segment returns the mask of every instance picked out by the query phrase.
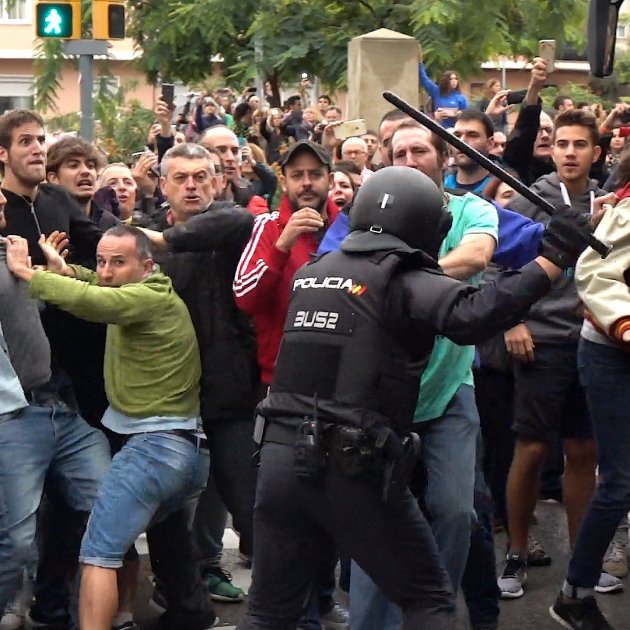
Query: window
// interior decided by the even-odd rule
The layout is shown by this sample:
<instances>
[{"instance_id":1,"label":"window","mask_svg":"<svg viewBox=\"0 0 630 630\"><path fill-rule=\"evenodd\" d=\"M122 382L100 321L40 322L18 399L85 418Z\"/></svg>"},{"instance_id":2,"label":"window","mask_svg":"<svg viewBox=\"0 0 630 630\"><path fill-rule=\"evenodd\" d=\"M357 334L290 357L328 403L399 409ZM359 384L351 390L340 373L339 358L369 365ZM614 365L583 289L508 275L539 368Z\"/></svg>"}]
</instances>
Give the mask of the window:
<instances>
[{"instance_id":1,"label":"window","mask_svg":"<svg viewBox=\"0 0 630 630\"><path fill-rule=\"evenodd\" d=\"M627 24L618 24L617 27L616 35L618 39L626 39L627 37Z\"/></svg>"},{"instance_id":2,"label":"window","mask_svg":"<svg viewBox=\"0 0 630 630\"><path fill-rule=\"evenodd\" d=\"M0 0L0 22L17 22L26 23L30 22L30 8L33 3L26 0Z\"/></svg>"},{"instance_id":3,"label":"window","mask_svg":"<svg viewBox=\"0 0 630 630\"><path fill-rule=\"evenodd\" d=\"M0 115L9 110L20 108L31 108L33 103L32 91L33 83L33 76L0 75Z\"/></svg>"}]
</instances>

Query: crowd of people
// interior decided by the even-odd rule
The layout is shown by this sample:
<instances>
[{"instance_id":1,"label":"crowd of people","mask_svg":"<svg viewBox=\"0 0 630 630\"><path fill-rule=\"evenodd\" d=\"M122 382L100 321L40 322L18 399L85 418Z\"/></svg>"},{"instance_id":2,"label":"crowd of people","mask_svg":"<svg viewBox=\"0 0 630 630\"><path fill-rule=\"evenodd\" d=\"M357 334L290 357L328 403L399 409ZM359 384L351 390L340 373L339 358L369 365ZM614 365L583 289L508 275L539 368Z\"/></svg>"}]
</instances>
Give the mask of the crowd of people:
<instances>
[{"instance_id":1,"label":"crowd of people","mask_svg":"<svg viewBox=\"0 0 630 630\"><path fill-rule=\"evenodd\" d=\"M431 98L430 115L477 151L499 164L561 211L552 217L472 159L397 109L384 114L378 128L357 136L337 137L344 113L323 93L312 106L307 99L308 78L281 107L267 91L189 93L181 112L159 97L145 151L113 164L96 144L71 135L46 136L44 119L31 110L13 110L0 117L0 326L0 629L49 626L87 630L132 630L140 564L134 542L146 531L154 586L152 598L165 630L204 630L217 620L210 601L241 602L246 595L222 566L222 540L229 513L239 538L239 561L253 568L253 583L240 629L381 630L455 627L455 597L461 588L472 630L498 629L501 599L526 597L527 568L552 562L537 535L535 508L540 497L565 504L572 560L550 615L567 628L609 629L593 594L618 592L628 571L629 435L624 422L630 328L625 197L630 196L630 128L625 122L630 106L622 102L609 112L559 96L549 111L539 98L548 76L543 59L534 59L528 88L517 95L491 79L476 106L470 106L453 71L432 82L419 58L419 80ZM604 261L579 240L591 224L616 253ZM497 575L493 535L504 528L509 535L505 561ZM338 587L349 593L349 611L336 600Z\"/></svg>"}]
</instances>

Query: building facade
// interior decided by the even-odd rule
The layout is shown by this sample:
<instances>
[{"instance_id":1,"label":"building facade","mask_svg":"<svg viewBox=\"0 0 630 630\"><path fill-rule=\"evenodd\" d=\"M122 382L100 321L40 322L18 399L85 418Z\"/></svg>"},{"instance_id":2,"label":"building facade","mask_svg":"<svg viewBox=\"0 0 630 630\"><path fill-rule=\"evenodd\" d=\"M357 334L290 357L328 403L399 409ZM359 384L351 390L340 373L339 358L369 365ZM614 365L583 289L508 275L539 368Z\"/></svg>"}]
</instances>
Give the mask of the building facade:
<instances>
[{"instance_id":1,"label":"building facade","mask_svg":"<svg viewBox=\"0 0 630 630\"><path fill-rule=\"evenodd\" d=\"M6 0L0 0L0 81L0 113L19 107L31 107L33 102L34 82L34 60L37 42L35 31L35 0L17 0L10 9ZM133 43L131 39L111 42L109 68L112 77L112 88L132 82L137 86L129 91L128 98L138 98L145 107L152 108L155 95L155 88L147 83L144 75L136 70L133 63L134 56ZM79 72L75 62L69 60L64 63L55 111L46 112L46 115L68 114L80 110ZM95 64L95 77L99 72L99 60Z\"/></svg>"}]
</instances>

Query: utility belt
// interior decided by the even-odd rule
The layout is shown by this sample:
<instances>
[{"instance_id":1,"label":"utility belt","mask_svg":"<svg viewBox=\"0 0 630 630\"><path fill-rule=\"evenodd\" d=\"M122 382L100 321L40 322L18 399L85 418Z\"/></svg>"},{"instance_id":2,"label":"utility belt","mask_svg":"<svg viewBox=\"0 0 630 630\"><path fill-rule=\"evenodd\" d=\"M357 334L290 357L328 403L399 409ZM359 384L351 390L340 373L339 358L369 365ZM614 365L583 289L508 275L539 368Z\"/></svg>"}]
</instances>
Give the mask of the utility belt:
<instances>
[{"instance_id":1,"label":"utility belt","mask_svg":"<svg viewBox=\"0 0 630 630\"><path fill-rule=\"evenodd\" d=\"M256 420L255 441L259 444L269 442L292 446L294 451L294 474L298 477L317 481L322 479L328 462L332 463L342 475L353 478L371 479L382 484L382 502L393 503L400 499L408 486L414 469L420 457L420 437L415 433L402 440L390 429L380 429L370 433L356 427L328 423L318 420L306 419L298 428L291 428L265 420L261 415Z\"/></svg>"},{"instance_id":2,"label":"utility belt","mask_svg":"<svg viewBox=\"0 0 630 630\"><path fill-rule=\"evenodd\" d=\"M173 430L159 431L155 431L155 433L162 433L175 435L183 438L187 441L196 446L197 450L208 450L208 440L191 430L181 429L171 429ZM123 441L123 445L127 443L129 440L138 435L143 435L140 433L133 433L131 434L121 434Z\"/></svg>"}]
</instances>

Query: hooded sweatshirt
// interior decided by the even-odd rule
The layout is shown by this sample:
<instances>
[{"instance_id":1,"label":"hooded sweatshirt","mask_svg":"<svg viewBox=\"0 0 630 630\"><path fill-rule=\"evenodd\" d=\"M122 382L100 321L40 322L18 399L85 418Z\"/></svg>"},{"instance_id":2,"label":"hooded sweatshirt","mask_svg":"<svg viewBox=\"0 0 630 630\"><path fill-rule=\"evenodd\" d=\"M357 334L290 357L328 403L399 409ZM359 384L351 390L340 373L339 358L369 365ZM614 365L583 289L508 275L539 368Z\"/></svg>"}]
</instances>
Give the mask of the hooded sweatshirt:
<instances>
[{"instance_id":1,"label":"hooded sweatshirt","mask_svg":"<svg viewBox=\"0 0 630 630\"><path fill-rule=\"evenodd\" d=\"M116 411L133 418L161 417L190 418L199 415L199 384L201 373L198 344L187 307L175 292L170 279L160 273L152 273L142 281L117 287L97 286L97 274L85 268L73 266L77 279L65 277L44 271L36 271L31 281L31 294L35 297L56 305L80 318L108 324L104 366L105 388L110 405Z\"/></svg>"},{"instance_id":2,"label":"hooded sweatshirt","mask_svg":"<svg viewBox=\"0 0 630 630\"><path fill-rule=\"evenodd\" d=\"M535 343L555 343L578 342L583 319L581 302L574 283L574 268L567 270L553 283L551 291L531 308L525 321ZM540 177L530 188L558 208L564 205L560 187L560 178L556 172ZM519 195L510 202L511 209L529 218L546 225L551 217L536 205ZM583 213L590 213L592 199L606 193L598 187L597 181L589 179L587 189L582 195L571 199L572 207Z\"/></svg>"}]
</instances>

